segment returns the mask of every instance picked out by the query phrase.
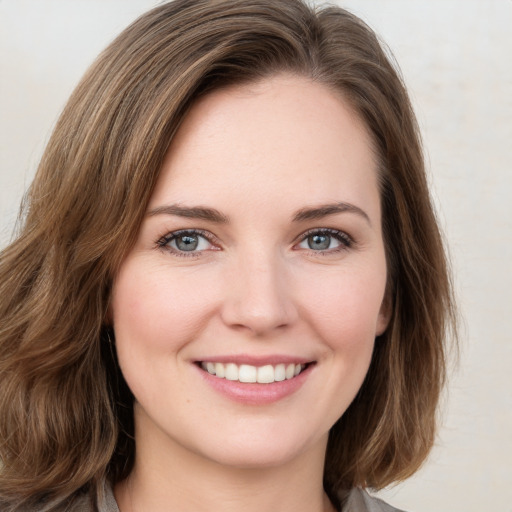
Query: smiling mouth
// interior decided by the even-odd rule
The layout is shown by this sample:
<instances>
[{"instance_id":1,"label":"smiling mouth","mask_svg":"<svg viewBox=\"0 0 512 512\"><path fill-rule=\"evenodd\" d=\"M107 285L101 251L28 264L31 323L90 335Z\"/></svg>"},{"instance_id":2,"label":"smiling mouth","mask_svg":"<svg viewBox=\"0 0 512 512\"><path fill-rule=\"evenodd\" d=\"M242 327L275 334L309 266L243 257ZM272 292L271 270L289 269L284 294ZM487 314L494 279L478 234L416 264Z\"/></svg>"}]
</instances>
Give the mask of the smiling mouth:
<instances>
[{"instance_id":1,"label":"smiling mouth","mask_svg":"<svg viewBox=\"0 0 512 512\"><path fill-rule=\"evenodd\" d=\"M308 367L310 363L306 364L301 364L297 363L256 366L245 364L210 362L205 361L198 363L203 370L216 377L222 379L244 383L254 383L267 384L292 379L296 377Z\"/></svg>"}]
</instances>

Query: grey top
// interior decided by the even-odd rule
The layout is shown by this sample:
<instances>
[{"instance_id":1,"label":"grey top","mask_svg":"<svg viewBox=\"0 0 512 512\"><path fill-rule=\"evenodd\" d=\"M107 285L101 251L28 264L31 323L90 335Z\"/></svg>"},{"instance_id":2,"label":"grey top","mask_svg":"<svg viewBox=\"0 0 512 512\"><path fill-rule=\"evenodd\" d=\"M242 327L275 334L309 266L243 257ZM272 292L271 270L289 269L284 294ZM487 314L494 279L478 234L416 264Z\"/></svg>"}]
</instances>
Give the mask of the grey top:
<instances>
[{"instance_id":1,"label":"grey top","mask_svg":"<svg viewBox=\"0 0 512 512\"><path fill-rule=\"evenodd\" d=\"M356 488L351 491L348 499L341 512L404 512L389 505L377 498L371 496L364 490ZM99 506L99 512L120 512L110 486L106 486L105 498L103 503ZM76 502L70 512L91 512L90 504L88 497L84 496L83 498Z\"/></svg>"},{"instance_id":2,"label":"grey top","mask_svg":"<svg viewBox=\"0 0 512 512\"><path fill-rule=\"evenodd\" d=\"M371 496L365 491L355 487L351 492L347 501L341 512L405 512L391 506L379 499Z\"/></svg>"}]
</instances>

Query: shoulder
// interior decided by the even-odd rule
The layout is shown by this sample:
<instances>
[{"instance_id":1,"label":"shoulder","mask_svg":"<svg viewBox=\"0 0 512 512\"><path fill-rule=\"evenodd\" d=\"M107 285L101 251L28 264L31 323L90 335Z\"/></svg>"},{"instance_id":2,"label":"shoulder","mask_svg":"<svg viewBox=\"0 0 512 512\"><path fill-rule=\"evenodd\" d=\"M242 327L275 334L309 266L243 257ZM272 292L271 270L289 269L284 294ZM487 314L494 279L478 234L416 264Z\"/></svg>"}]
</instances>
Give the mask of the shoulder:
<instances>
[{"instance_id":1,"label":"shoulder","mask_svg":"<svg viewBox=\"0 0 512 512\"><path fill-rule=\"evenodd\" d=\"M99 512L119 512L119 510L111 487L109 484L105 484L103 493L98 498L98 504L97 508L92 505L90 497L86 495L82 496L73 503L73 505L65 512L92 512L97 510Z\"/></svg>"},{"instance_id":2,"label":"shoulder","mask_svg":"<svg viewBox=\"0 0 512 512\"><path fill-rule=\"evenodd\" d=\"M83 493L79 493L70 498L66 503L56 504L55 502L42 504L32 509L22 511L25 512L97 512L120 512L115 499L111 486L105 482L103 492L98 493L97 497L93 499L89 494ZM0 506L0 511L3 509Z\"/></svg>"},{"instance_id":3,"label":"shoulder","mask_svg":"<svg viewBox=\"0 0 512 512\"><path fill-rule=\"evenodd\" d=\"M351 491L345 504L342 509L342 512L405 512L389 505L380 499L370 496L365 490L358 488L351 489Z\"/></svg>"}]
</instances>

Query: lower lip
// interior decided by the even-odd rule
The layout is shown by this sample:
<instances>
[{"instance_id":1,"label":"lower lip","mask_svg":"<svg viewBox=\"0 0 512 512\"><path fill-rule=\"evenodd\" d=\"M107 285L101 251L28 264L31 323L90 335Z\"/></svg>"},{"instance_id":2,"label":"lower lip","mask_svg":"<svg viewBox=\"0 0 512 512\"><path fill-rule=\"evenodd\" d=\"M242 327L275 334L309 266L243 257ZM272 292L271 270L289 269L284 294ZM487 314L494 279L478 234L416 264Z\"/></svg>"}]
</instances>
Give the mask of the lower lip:
<instances>
[{"instance_id":1,"label":"lower lip","mask_svg":"<svg viewBox=\"0 0 512 512\"><path fill-rule=\"evenodd\" d=\"M250 405L263 405L276 402L289 396L299 390L309 376L314 365L311 364L297 376L290 379L277 382L263 384L257 383L244 383L237 381L232 381L212 375L197 366L197 368L204 380L216 391L234 401Z\"/></svg>"}]
</instances>

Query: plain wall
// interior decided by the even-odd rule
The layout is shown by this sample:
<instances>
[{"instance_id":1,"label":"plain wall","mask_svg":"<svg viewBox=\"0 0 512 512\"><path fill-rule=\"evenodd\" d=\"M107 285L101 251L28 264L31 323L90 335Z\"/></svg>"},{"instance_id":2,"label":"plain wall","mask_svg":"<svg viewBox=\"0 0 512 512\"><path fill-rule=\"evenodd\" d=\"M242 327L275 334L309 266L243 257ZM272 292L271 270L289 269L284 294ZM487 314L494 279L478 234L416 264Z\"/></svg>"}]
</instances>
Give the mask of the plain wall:
<instances>
[{"instance_id":1,"label":"plain wall","mask_svg":"<svg viewBox=\"0 0 512 512\"><path fill-rule=\"evenodd\" d=\"M461 333L462 349L459 369L452 375L443 415L443 426L429 462L411 480L381 493L391 504L414 512L449 512L512 511L512 104L512 0L350 0L337 2L364 18L391 47L399 63L416 108L425 143L429 172L441 222L449 243L463 323ZM126 25L139 14L158 3L152 0L0 0L0 247L7 244L14 225L21 196L32 177L43 148L58 115L72 89L95 56Z\"/></svg>"}]
</instances>

